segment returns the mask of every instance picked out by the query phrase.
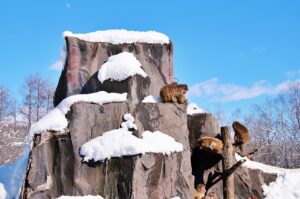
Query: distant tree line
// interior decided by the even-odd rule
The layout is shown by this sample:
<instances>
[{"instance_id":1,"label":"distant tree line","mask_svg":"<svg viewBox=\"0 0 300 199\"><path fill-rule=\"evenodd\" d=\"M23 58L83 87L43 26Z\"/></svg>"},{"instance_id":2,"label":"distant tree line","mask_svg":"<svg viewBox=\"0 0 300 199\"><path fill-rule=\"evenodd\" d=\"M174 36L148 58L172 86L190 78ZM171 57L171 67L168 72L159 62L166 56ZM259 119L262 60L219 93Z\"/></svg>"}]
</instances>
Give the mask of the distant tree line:
<instances>
[{"instance_id":1,"label":"distant tree line","mask_svg":"<svg viewBox=\"0 0 300 199\"><path fill-rule=\"evenodd\" d=\"M292 84L288 90L270 99L267 99L264 103L253 105L250 113L245 118L245 122L251 132L252 140L250 144L251 148L258 148L259 152L255 155L255 159L261 162L272 165L287 168L299 168L300 162L300 83Z\"/></svg>"},{"instance_id":2,"label":"distant tree line","mask_svg":"<svg viewBox=\"0 0 300 199\"><path fill-rule=\"evenodd\" d=\"M246 125L250 132L251 140L248 146L248 150L258 149L258 152L253 157L256 161L275 166L286 168L299 168L300 162L300 83L296 83L290 85L288 90L273 97L268 98L262 103L252 105L250 111L245 115L242 114L242 110L239 108L230 115L227 115L219 106L214 113L219 120L222 126L230 126L234 120L238 120L242 121Z\"/></svg>"},{"instance_id":3,"label":"distant tree line","mask_svg":"<svg viewBox=\"0 0 300 199\"><path fill-rule=\"evenodd\" d=\"M26 128L27 132L29 131L31 125L38 120L47 113L53 108L53 97L55 89L53 85L48 80L37 73L26 77L23 83L20 88L20 94L23 100L19 103L13 98L13 94L5 85L0 85L0 129L2 133L3 129L7 129L16 131L20 128Z\"/></svg>"}]
</instances>

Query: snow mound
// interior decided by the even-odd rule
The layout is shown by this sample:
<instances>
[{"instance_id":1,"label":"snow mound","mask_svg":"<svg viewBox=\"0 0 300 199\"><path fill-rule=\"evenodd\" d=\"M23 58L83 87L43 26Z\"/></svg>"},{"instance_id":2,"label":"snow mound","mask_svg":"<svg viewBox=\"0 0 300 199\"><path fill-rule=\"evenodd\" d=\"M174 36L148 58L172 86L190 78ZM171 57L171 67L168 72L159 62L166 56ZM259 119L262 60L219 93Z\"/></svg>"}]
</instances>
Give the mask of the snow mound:
<instances>
[{"instance_id":1,"label":"snow mound","mask_svg":"<svg viewBox=\"0 0 300 199\"><path fill-rule=\"evenodd\" d=\"M236 160L238 161L242 159L244 159L247 161L242 164L243 168L244 167L255 170L255 169L260 170L265 173L274 174L285 174L287 172L300 173L300 169L286 169L277 167L264 164L247 159L249 158L243 157L242 157L236 153L235 156Z\"/></svg>"},{"instance_id":2,"label":"snow mound","mask_svg":"<svg viewBox=\"0 0 300 199\"><path fill-rule=\"evenodd\" d=\"M275 182L273 182L268 185L264 185L262 186L265 197L266 195L265 199L276 199L280 198L289 199L299 199L300 197L300 191L299 187L300 181L300 172L288 172L287 170L287 172L278 176Z\"/></svg>"},{"instance_id":3,"label":"snow mound","mask_svg":"<svg viewBox=\"0 0 300 199\"><path fill-rule=\"evenodd\" d=\"M169 38L165 35L161 33L154 31L148 31L144 32L138 31L129 31L122 29L120 30L109 30L99 31L83 34L75 34L69 31L66 31L63 33L64 37L75 37L79 39L91 42L105 42L114 44L135 43L151 43L162 44L166 44L170 43L170 42Z\"/></svg>"},{"instance_id":4,"label":"snow mound","mask_svg":"<svg viewBox=\"0 0 300 199\"><path fill-rule=\"evenodd\" d=\"M32 125L30 132L30 137L31 139L34 134L38 134L44 131L51 130L57 131L61 131L65 129L67 127L68 123L68 122L65 116L68 112L73 104L77 102L85 102L96 103L101 105L105 103L126 101L127 95L127 93L120 94L116 93L108 93L104 91L88 94L80 94L71 96L66 98L55 108L37 122L36 123Z\"/></svg>"},{"instance_id":5,"label":"snow mound","mask_svg":"<svg viewBox=\"0 0 300 199\"><path fill-rule=\"evenodd\" d=\"M146 77L147 75L143 70L141 67L141 64L132 53L124 52L123 52L116 55L110 56L107 61L107 62L103 64L99 70L98 74L98 78L101 83L108 79L119 81L125 80L127 78L131 76L137 75L141 75L142 77Z\"/></svg>"},{"instance_id":6,"label":"snow mound","mask_svg":"<svg viewBox=\"0 0 300 199\"><path fill-rule=\"evenodd\" d=\"M89 195L85 196L61 196L58 198L56 199L102 199L104 198L100 196L96 196Z\"/></svg>"},{"instance_id":7,"label":"snow mound","mask_svg":"<svg viewBox=\"0 0 300 199\"><path fill-rule=\"evenodd\" d=\"M7 193L5 189L3 184L1 182L0 184L0 199L6 199L7 195Z\"/></svg>"},{"instance_id":8,"label":"snow mound","mask_svg":"<svg viewBox=\"0 0 300 199\"><path fill-rule=\"evenodd\" d=\"M159 96L155 96L149 95L150 96L146 96L142 101L142 103L160 103L161 101L160 97Z\"/></svg>"},{"instance_id":9,"label":"snow mound","mask_svg":"<svg viewBox=\"0 0 300 199\"><path fill-rule=\"evenodd\" d=\"M137 127L133 124L134 120L131 114L125 114L124 118L126 121L126 125L122 122L122 128L109 131L104 133L100 136L90 140L81 146L80 151L80 155L84 157L82 161L87 161L91 160L98 161L104 161L105 159L109 159L113 157L118 157L149 153L161 153L169 155L174 152L179 152L183 150L183 145L175 141L175 139L159 131L152 132L146 131L142 133L142 138L139 138L133 135L129 130L132 126Z\"/></svg>"},{"instance_id":10,"label":"snow mound","mask_svg":"<svg viewBox=\"0 0 300 199\"><path fill-rule=\"evenodd\" d=\"M207 113L206 111L200 108L194 103L189 103L187 107L187 114L190 115L196 114L199 113Z\"/></svg>"},{"instance_id":11,"label":"snow mound","mask_svg":"<svg viewBox=\"0 0 300 199\"><path fill-rule=\"evenodd\" d=\"M300 197L300 191L299 187L300 181L300 169L288 169L280 168L273 166L266 165L264 164L249 160L250 159L244 158L235 153L235 157L237 161L244 159L246 160L246 162L242 164L242 166L250 169L257 169L262 171L265 173L277 174L278 176L275 182L273 182L268 185L264 184L262 187L264 195L265 195L265 199L276 199L280 198L291 199L299 199Z\"/></svg>"}]
</instances>

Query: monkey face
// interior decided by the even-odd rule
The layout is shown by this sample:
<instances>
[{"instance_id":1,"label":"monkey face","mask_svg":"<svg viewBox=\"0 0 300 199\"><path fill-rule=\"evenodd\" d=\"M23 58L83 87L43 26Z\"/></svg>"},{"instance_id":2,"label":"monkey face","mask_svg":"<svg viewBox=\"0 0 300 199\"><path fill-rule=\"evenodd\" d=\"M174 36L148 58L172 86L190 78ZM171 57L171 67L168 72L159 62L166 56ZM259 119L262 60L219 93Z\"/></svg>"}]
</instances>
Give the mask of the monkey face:
<instances>
[{"instance_id":1,"label":"monkey face","mask_svg":"<svg viewBox=\"0 0 300 199\"><path fill-rule=\"evenodd\" d=\"M185 94L188 90L188 86L185 84L181 84L177 86L179 87L178 88L181 92L181 93Z\"/></svg>"}]
</instances>

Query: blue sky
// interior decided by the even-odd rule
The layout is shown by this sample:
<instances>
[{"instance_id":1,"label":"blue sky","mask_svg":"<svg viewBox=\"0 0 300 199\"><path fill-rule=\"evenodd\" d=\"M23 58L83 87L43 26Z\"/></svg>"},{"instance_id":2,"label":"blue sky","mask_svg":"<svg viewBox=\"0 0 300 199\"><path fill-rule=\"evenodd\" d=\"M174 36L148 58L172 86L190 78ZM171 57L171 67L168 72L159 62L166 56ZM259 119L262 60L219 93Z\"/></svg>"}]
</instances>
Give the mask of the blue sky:
<instances>
[{"instance_id":1,"label":"blue sky","mask_svg":"<svg viewBox=\"0 0 300 199\"><path fill-rule=\"evenodd\" d=\"M8 86L17 97L19 88L27 75L38 72L56 84L61 72L50 69L51 65L58 59L63 42L61 34L66 30L76 33L83 33L107 29L154 30L164 33L169 36L174 45L174 57L175 77L180 82L188 84L190 88L189 99L208 111L213 111L217 107L221 107L227 112L235 111L236 107L246 111L251 104L260 102L266 97L274 95L285 88L286 82L299 81L300 77L300 1L255 0L231 1L225 0L171 1L139 1L135 0L125 1L102 1L96 0L82 1L78 0L72 1L53 0L49 1L10 1L0 2L0 41L1 45L0 52L0 84Z\"/></svg>"}]
</instances>

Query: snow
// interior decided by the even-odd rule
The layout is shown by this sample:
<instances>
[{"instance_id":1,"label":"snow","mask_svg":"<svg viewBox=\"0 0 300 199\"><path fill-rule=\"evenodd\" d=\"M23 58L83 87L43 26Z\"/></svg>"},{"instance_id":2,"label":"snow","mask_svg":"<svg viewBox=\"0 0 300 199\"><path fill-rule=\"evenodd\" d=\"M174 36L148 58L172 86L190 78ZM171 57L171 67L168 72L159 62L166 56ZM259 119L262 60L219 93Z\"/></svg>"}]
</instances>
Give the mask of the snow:
<instances>
[{"instance_id":1,"label":"snow","mask_svg":"<svg viewBox=\"0 0 300 199\"><path fill-rule=\"evenodd\" d=\"M96 196L89 195L85 196L61 196L58 198L56 199L102 199L104 198L100 196Z\"/></svg>"},{"instance_id":2,"label":"snow","mask_svg":"<svg viewBox=\"0 0 300 199\"><path fill-rule=\"evenodd\" d=\"M21 146L25 145L25 142L13 142L12 145L15 146Z\"/></svg>"},{"instance_id":3,"label":"snow","mask_svg":"<svg viewBox=\"0 0 300 199\"><path fill-rule=\"evenodd\" d=\"M300 181L300 169L288 169L280 168L273 166L266 165L258 162L252 161L246 158L243 158L237 154L235 154L235 157L238 162L241 159L246 159L246 162L242 164L242 166L251 169L257 169L262 171L265 173L277 174L277 178L275 182L272 182L268 185L264 184L262 187L264 195L265 195L265 199L276 199L280 198L291 199L299 199L300 197L300 191L299 187Z\"/></svg>"},{"instance_id":4,"label":"snow","mask_svg":"<svg viewBox=\"0 0 300 199\"><path fill-rule=\"evenodd\" d=\"M98 73L98 77L99 81L103 83L105 80L109 79L119 81L125 80L127 78L131 76L137 75L141 75L142 77L146 77L147 75L143 70L141 67L141 64L132 53L127 52L123 52L116 55L110 56L107 61L100 68Z\"/></svg>"},{"instance_id":5,"label":"snow","mask_svg":"<svg viewBox=\"0 0 300 199\"><path fill-rule=\"evenodd\" d=\"M289 199L299 199L300 197L300 191L299 187L300 179L300 172L287 172L283 174L282 174L277 177L276 181L271 183L268 185L264 185L262 186L265 197L266 195L265 199L276 199L280 198Z\"/></svg>"},{"instance_id":6,"label":"snow","mask_svg":"<svg viewBox=\"0 0 300 199\"><path fill-rule=\"evenodd\" d=\"M187 109L187 114L190 115L196 114L199 113L206 113L206 111L201 108L200 108L194 103L189 103Z\"/></svg>"},{"instance_id":7,"label":"snow","mask_svg":"<svg viewBox=\"0 0 300 199\"><path fill-rule=\"evenodd\" d=\"M112 130L104 133L100 136L90 140L81 146L80 151L80 155L84 156L83 161L90 161L88 160L101 161L115 157L128 156L133 155L149 153L161 153L169 155L174 152L178 152L183 151L183 147L181 143L176 142L175 139L159 131L152 132L146 131L142 133L142 138L139 138L133 135L129 129L131 129L131 126L135 126L133 117L129 114L125 114L124 119L127 121L122 123L121 128ZM122 125L125 123L127 125Z\"/></svg>"},{"instance_id":8,"label":"snow","mask_svg":"<svg viewBox=\"0 0 300 199\"><path fill-rule=\"evenodd\" d=\"M242 159L246 159L246 162L242 164L242 166L251 169L256 169L260 170L265 173L274 174L285 174L287 172L299 172L300 174L300 169L286 169L273 166L267 165L257 162L250 160L245 157L243 157L239 156L236 152L235 157L237 161L238 161Z\"/></svg>"},{"instance_id":9,"label":"snow","mask_svg":"<svg viewBox=\"0 0 300 199\"><path fill-rule=\"evenodd\" d=\"M63 33L64 37L75 37L79 39L91 42L105 42L114 44L135 43L149 43L166 44L170 43L170 42L169 38L165 35L161 33L154 31L148 31L144 32L138 31L129 31L122 29L120 30L110 30L98 31L84 34L78 33L80 34L75 34L69 31L66 31Z\"/></svg>"},{"instance_id":10,"label":"snow","mask_svg":"<svg viewBox=\"0 0 300 199\"><path fill-rule=\"evenodd\" d=\"M5 199L7 197L7 193L5 189L3 184L1 182L0 184L0 199Z\"/></svg>"},{"instance_id":11,"label":"snow","mask_svg":"<svg viewBox=\"0 0 300 199\"><path fill-rule=\"evenodd\" d=\"M125 122L122 122L121 127L127 129L133 129L137 130L137 126L133 123L134 121L134 119L132 115L130 114L125 114L123 118L124 118Z\"/></svg>"},{"instance_id":12,"label":"snow","mask_svg":"<svg viewBox=\"0 0 300 199\"><path fill-rule=\"evenodd\" d=\"M34 134L38 134L47 130L62 131L67 127L68 123L68 122L65 116L68 112L73 104L77 102L87 102L99 104L101 105L105 103L126 101L127 95L127 93L120 94L116 93L108 93L104 91L88 94L80 94L71 96L66 98L55 108L37 122L36 123L32 125L30 132L30 137L31 139Z\"/></svg>"},{"instance_id":13,"label":"snow","mask_svg":"<svg viewBox=\"0 0 300 199\"><path fill-rule=\"evenodd\" d=\"M150 96L146 96L142 101L142 103L160 103L161 101L160 97L159 96L155 96L149 95Z\"/></svg>"}]
</instances>

